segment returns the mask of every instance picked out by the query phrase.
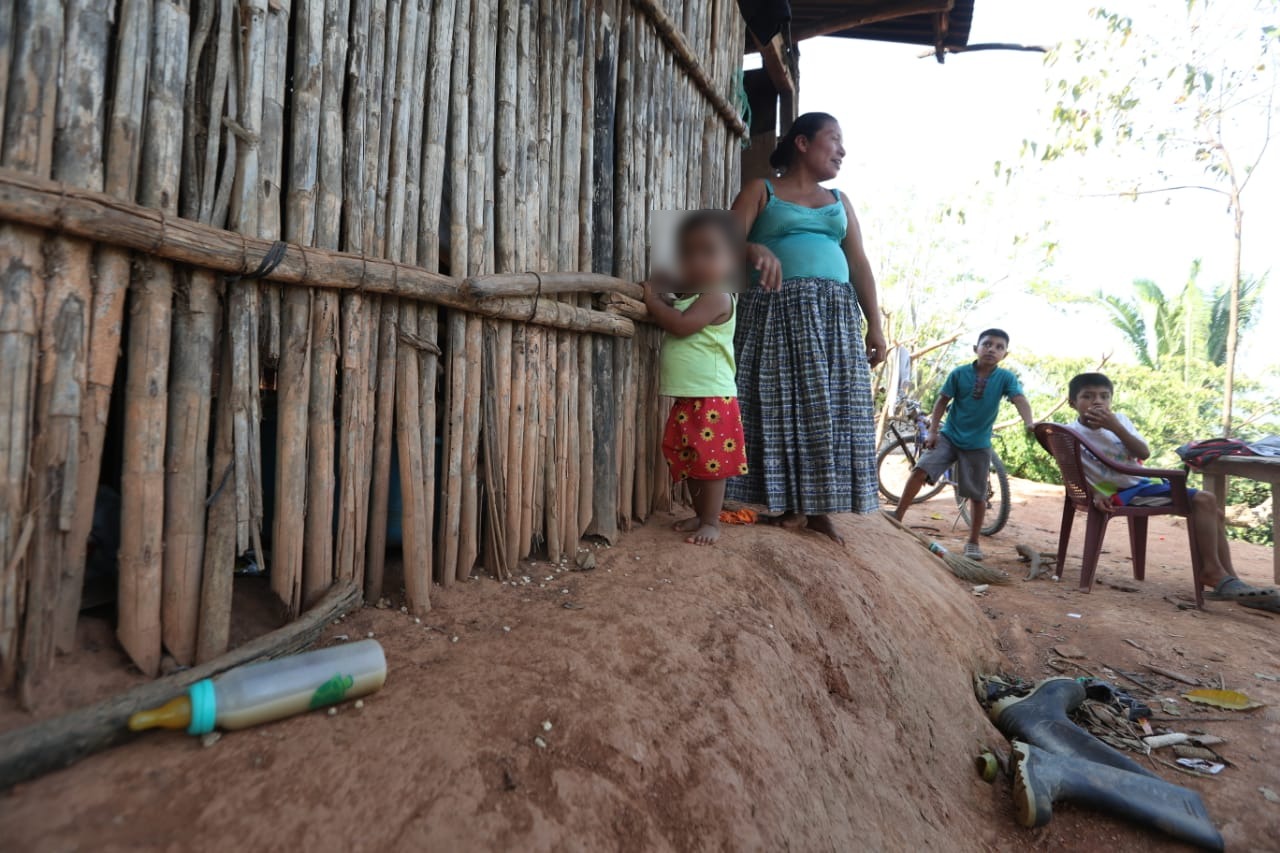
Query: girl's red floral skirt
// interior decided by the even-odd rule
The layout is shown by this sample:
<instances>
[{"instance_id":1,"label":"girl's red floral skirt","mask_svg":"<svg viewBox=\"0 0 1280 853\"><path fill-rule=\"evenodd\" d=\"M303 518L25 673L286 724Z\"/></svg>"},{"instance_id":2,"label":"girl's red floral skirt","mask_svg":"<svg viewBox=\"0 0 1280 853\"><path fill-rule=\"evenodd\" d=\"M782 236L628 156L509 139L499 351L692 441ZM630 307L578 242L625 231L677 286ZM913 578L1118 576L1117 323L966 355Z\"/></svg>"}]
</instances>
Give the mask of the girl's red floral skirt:
<instances>
[{"instance_id":1,"label":"girl's red floral skirt","mask_svg":"<svg viewBox=\"0 0 1280 853\"><path fill-rule=\"evenodd\" d=\"M721 480L745 474L748 470L740 411L736 397L705 397L701 398L675 398L664 431L663 451L671 469L673 480Z\"/></svg>"}]
</instances>

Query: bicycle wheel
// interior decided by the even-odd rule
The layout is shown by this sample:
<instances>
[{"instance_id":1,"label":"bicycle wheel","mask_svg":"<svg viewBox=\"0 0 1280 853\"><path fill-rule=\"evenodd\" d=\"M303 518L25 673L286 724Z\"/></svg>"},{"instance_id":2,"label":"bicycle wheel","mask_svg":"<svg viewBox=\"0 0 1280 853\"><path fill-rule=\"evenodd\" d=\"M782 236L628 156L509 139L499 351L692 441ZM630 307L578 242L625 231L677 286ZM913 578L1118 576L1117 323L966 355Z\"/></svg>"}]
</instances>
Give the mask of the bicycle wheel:
<instances>
[{"instance_id":1,"label":"bicycle wheel","mask_svg":"<svg viewBox=\"0 0 1280 853\"><path fill-rule=\"evenodd\" d=\"M1001 460L993 451L991 455L991 465L988 480L987 497L987 509L981 534L987 536L991 536L1000 531L1007 523L1010 512L1010 492L1008 476ZM960 514L966 526L970 523L969 500L961 496L957 487L955 497Z\"/></svg>"},{"instance_id":2,"label":"bicycle wheel","mask_svg":"<svg viewBox=\"0 0 1280 853\"><path fill-rule=\"evenodd\" d=\"M879 491L887 501L897 505L915 463L916 455L915 435L898 436L889 432L877 457L877 468ZM913 503L920 503L933 497L945 487L945 483L940 482L931 486L926 484L917 495Z\"/></svg>"}]
</instances>

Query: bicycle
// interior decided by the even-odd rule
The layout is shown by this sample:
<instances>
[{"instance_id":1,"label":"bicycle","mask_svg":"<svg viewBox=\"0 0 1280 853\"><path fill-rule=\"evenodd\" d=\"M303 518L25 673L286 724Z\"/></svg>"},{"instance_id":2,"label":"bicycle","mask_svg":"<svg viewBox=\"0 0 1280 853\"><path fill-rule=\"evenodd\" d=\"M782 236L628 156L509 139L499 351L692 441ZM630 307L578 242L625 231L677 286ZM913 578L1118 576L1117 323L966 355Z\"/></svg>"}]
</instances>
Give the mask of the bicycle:
<instances>
[{"instance_id":1,"label":"bicycle","mask_svg":"<svg viewBox=\"0 0 1280 853\"><path fill-rule=\"evenodd\" d=\"M924 450L928 435L929 419L918 401L902 396L889 420L877 458L878 490L888 501L897 504L907 480ZM998 455L992 449L987 494L987 511L981 533L986 536L994 535L1006 526L1010 512L1010 490L1007 472ZM932 485L926 484L917 495L913 504L931 499L948 486L957 486L950 469ZM970 523L969 504L956 487L955 501L966 526Z\"/></svg>"}]
</instances>

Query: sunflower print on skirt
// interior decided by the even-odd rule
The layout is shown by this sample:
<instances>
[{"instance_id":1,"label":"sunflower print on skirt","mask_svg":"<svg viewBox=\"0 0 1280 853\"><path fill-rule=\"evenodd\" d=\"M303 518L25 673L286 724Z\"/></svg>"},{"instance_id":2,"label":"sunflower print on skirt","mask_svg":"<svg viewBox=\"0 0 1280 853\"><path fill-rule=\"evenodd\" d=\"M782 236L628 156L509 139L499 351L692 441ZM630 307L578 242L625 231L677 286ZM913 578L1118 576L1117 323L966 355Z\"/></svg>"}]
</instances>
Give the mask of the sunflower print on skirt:
<instances>
[{"instance_id":1,"label":"sunflower print on skirt","mask_svg":"<svg viewBox=\"0 0 1280 853\"><path fill-rule=\"evenodd\" d=\"M741 420L737 399L733 397L710 397L706 398L675 398L664 433L663 451L671 469L673 480L721 480L745 474L748 470Z\"/></svg>"}]
</instances>

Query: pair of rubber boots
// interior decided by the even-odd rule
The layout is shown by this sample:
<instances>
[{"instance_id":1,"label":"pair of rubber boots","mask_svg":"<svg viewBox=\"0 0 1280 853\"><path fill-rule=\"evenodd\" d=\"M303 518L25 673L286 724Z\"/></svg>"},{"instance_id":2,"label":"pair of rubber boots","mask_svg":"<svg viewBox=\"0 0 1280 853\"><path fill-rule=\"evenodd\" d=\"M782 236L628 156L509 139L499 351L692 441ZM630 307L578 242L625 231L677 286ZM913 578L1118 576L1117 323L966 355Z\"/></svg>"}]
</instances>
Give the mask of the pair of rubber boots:
<instances>
[{"instance_id":1,"label":"pair of rubber boots","mask_svg":"<svg viewBox=\"0 0 1280 853\"><path fill-rule=\"evenodd\" d=\"M1070 677L1044 680L1027 697L1007 697L992 704L989 714L995 724L1013 743L1013 793L1019 821L1026 827L1039 827L1049 822L1055 801L1067 801L1088 806L1151 827L1206 850L1223 851L1224 842L1197 793L1163 780L1075 724L1066 716L1083 702L1086 689Z\"/></svg>"}]
</instances>

